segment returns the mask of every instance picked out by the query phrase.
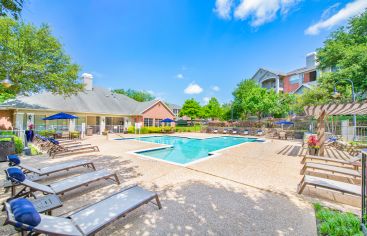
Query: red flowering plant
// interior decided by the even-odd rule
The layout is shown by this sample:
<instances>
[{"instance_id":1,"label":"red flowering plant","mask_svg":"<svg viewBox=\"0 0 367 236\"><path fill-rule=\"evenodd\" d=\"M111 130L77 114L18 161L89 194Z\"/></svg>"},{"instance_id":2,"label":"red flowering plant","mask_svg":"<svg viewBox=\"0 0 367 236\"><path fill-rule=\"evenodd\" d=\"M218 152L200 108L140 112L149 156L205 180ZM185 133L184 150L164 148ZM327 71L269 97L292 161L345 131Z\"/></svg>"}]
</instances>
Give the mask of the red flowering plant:
<instances>
[{"instance_id":1,"label":"red flowering plant","mask_svg":"<svg viewBox=\"0 0 367 236\"><path fill-rule=\"evenodd\" d=\"M317 138L318 137L314 135L310 135L312 136L309 136L308 141L307 140L308 147L318 149L320 148L319 142Z\"/></svg>"}]
</instances>

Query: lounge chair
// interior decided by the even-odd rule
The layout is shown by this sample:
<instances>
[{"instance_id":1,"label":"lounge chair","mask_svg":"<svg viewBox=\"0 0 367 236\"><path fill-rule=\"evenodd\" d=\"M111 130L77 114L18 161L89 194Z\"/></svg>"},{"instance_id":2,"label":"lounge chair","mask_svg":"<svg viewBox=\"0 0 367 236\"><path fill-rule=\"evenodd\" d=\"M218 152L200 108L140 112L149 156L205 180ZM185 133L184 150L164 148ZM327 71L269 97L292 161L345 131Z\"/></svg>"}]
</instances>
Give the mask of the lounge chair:
<instances>
[{"instance_id":1,"label":"lounge chair","mask_svg":"<svg viewBox=\"0 0 367 236\"><path fill-rule=\"evenodd\" d=\"M214 133L218 133L218 129L214 129L213 132Z\"/></svg>"},{"instance_id":2,"label":"lounge chair","mask_svg":"<svg viewBox=\"0 0 367 236\"><path fill-rule=\"evenodd\" d=\"M114 180L117 184L121 184L116 173L112 173L105 169L100 170L79 175L46 185L34 182L26 178L24 174L19 167L11 167L5 170L8 180L10 180L14 183L12 187L12 198L15 198L25 196L34 196L34 192L40 191L45 194L53 194L62 195L66 192L80 187L85 185L86 186L91 183L104 179L106 180L109 179ZM23 186L23 189L16 193L16 188L15 190L17 184Z\"/></svg>"},{"instance_id":3,"label":"lounge chair","mask_svg":"<svg viewBox=\"0 0 367 236\"><path fill-rule=\"evenodd\" d=\"M80 160L65 162L59 164L49 165L45 167L41 168L38 168L21 163L20 158L16 155L9 155L8 154L7 159L9 163L9 166L19 166L24 172L25 173L33 173L39 176L47 175L58 172L63 171L68 171L68 170L80 167L84 167L91 168L94 170L96 170L95 166L94 166L93 162L85 160Z\"/></svg>"},{"instance_id":4,"label":"lounge chair","mask_svg":"<svg viewBox=\"0 0 367 236\"><path fill-rule=\"evenodd\" d=\"M82 144L81 142L75 143L66 143L66 144L58 142L59 141L54 140L50 140L51 144L48 147L47 153L50 155L54 152L56 152L60 150L62 148L67 148L71 149L72 148L89 147L92 145L90 144Z\"/></svg>"},{"instance_id":5,"label":"lounge chair","mask_svg":"<svg viewBox=\"0 0 367 236\"><path fill-rule=\"evenodd\" d=\"M306 186L312 186L316 188L318 187L339 192L353 195L357 196L361 196L361 187L357 185L342 182L323 178L306 175L305 175L301 181L298 185L298 187L297 191L300 195L302 193Z\"/></svg>"},{"instance_id":6,"label":"lounge chair","mask_svg":"<svg viewBox=\"0 0 367 236\"><path fill-rule=\"evenodd\" d=\"M244 130L243 133L243 135L249 135L249 130Z\"/></svg>"},{"instance_id":7,"label":"lounge chair","mask_svg":"<svg viewBox=\"0 0 367 236\"><path fill-rule=\"evenodd\" d=\"M237 130L234 129L232 132L233 135L236 135L238 133Z\"/></svg>"},{"instance_id":8,"label":"lounge chair","mask_svg":"<svg viewBox=\"0 0 367 236\"><path fill-rule=\"evenodd\" d=\"M56 155L61 154L79 153L84 152L98 152L99 150L98 146L92 146L90 145L84 146L79 145L75 146L63 146L59 144L55 144L55 147L51 149L48 153L53 159Z\"/></svg>"},{"instance_id":9,"label":"lounge chair","mask_svg":"<svg viewBox=\"0 0 367 236\"><path fill-rule=\"evenodd\" d=\"M348 165L354 168L354 169L358 169L359 165L359 161L361 160L361 157L357 156L358 157L352 157L351 159L347 160L343 160L332 158L317 156L309 155L305 155L301 161L301 164L304 164L306 161L311 160L311 161L314 160L320 161L328 163L334 163L342 165Z\"/></svg>"},{"instance_id":10,"label":"lounge chair","mask_svg":"<svg viewBox=\"0 0 367 236\"><path fill-rule=\"evenodd\" d=\"M262 130L257 130L256 133L257 136L261 136L264 135L264 131Z\"/></svg>"},{"instance_id":11,"label":"lounge chair","mask_svg":"<svg viewBox=\"0 0 367 236\"><path fill-rule=\"evenodd\" d=\"M227 129L223 129L223 133L222 131L223 134L227 134L228 130Z\"/></svg>"},{"instance_id":12,"label":"lounge chair","mask_svg":"<svg viewBox=\"0 0 367 236\"><path fill-rule=\"evenodd\" d=\"M344 168L342 167L325 164L320 163L306 162L300 172L301 175L305 174L305 173L308 169L324 171L325 172L329 172L333 174L340 174L353 177L355 178L359 178L361 177L361 173L359 171L348 168Z\"/></svg>"},{"instance_id":13,"label":"lounge chair","mask_svg":"<svg viewBox=\"0 0 367 236\"><path fill-rule=\"evenodd\" d=\"M38 218L38 224L32 225L17 221L11 205L13 202L4 202L7 217L4 224L9 224L14 226L22 231L22 233L29 231L34 232L37 234L56 235L71 235L76 236L93 235L118 219L125 216L130 212L154 200L160 210L162 207L157 194L137 186L127 188L123 189L119 192L108 197L98 202L85 207L67 216L59 217L35 213Z\"/></svg>"}]
</instances>

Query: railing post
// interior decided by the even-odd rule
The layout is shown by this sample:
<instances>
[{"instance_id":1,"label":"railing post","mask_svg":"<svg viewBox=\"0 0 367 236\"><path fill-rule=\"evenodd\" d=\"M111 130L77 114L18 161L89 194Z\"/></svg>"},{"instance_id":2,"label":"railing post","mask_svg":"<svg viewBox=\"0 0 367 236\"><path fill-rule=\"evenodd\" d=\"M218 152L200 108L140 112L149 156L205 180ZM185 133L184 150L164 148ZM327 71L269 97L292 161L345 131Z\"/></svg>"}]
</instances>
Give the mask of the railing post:
<instances>
[{"instance_id":1,"label":"railing post","mask_svg":"<svg viewBox=\"0 0 367 236\"><path fill-rule=\"evenodd\" d=\"M365 227L366 219L366 163L367 153L367 149L363 149L362 152L362 176L361 195L361 204L362 208L361 209L361 213L362 229L365 235L366 235L366 225Z\"/></svg>"}]
</instances>

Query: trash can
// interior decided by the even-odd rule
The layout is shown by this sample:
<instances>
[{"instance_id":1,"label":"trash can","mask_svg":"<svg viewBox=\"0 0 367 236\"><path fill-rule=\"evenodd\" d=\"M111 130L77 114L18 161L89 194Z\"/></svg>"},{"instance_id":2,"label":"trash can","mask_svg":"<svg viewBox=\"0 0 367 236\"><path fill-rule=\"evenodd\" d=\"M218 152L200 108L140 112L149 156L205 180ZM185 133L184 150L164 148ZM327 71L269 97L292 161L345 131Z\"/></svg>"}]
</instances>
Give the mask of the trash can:
<instances>
[{"instance_id":1,"label":"trash can","mask_svg":"<svg viewBox=\"0 0 367 236\"><path fill-rule=\"evenodd\" d=\"M88 136L92 136L93 134L93 127L88 127L86 130L86 135Z\"/></svg>"},{"instance_id":2,"label":"trash can","mask_svg":"<svg viewBox=\"0 0 367 236\"><path fill-rule=\"evenodd\" d=\"M15 148L14 137L12 136L0 136L0 162L7 161L6 157L11 154L15 154Z\"/></svg>"}]
</instances>

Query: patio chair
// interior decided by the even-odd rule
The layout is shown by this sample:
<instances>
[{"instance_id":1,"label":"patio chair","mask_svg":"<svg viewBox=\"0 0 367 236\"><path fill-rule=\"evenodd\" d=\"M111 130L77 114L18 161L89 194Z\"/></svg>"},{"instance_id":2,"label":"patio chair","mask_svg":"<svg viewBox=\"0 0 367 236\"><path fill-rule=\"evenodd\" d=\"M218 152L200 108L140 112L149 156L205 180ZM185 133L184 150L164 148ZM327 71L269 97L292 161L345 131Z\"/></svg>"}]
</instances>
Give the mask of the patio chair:
<instances>
[{"instance_id":1,"label":"patio chair","mask_svg":"<svg viewBox=\"0 0 367 236\"><path fill-rule=\"evenodd\" d=\"M314 170L318 170L326 172L330 172L332 174L340 174L346 176L350 176L355 178L359 178L361 177L361 173L359 171L348 168L344 168L342 167L325 164L320 163L306 162L300 172L301 175L305 174L306 171L310 169Z\"/></svg>"},{"instance_id":2,"label":"patio chair","mask_svg":"<svg viewBox=\"0 0 367 236\"><path fill-rule=\"evenodd\" d=\"M218 129L214 129L213 132L214 133L216 133L214 134L218 133Z\"/></svg>"},{"instance_id":3,"label":"patio chair","mask_svg":"<svg viewBox=\"0 0 367 236\"><path fill-rule=\"evenodd\" d=\"M99 150L98 146L84 145L68 146L64 146L59 144L55 144L54 148L48 152L49 156L51 156L53 159L56 155L61 154L66 154L79 153L94 152L98 152Z\"/></svg>"},{"instance_id":4,"label":"patio chair","mask_svg":"<svg viewBox=\"0 0 367 236\"><path fill-rule=\"evenodd\" d=\"M48 146L47 152L50 156L53 152L56 152L63 148L69 148L69 149L81 147L89 147L92 145L90 144L82 144L81 142L69 143L60 143L60 142L53 139L49 139L49 140L51 144L49 145Z\"/></svg>"},{"instance_id":5,"label":"patio chair","mask_svg":"<svg viewBox=\"0 0 367 236\"><path fill-rule=\"evenodd\" d=\"M232 132L233 135L237 135L238 133L239 132L235 129L233 129Z\"/></svg>"},{"instance_id":6,"label":"patio chair","mask_svg":"<svg viewBox=\"0 0 367 236\"><path fill-rule=\"evenodd\" d=\"M157 194L153 192L144 189L138 186L131 186L133 187L126 188L100 201L82 208L66 216L51 216L37 213L35 209L33 209L33 219L36 219L36 222L28 221L24 222L24 218L20 217L19 211L16 206L17 201L28 201L25 199L16 199L10 202L5 202L4 205L7 215L5 222L5 224L9 224L19 229L24 234L28 231L38 234L55 235L71 235L75 236L94 235L99 231L120 218L125 216L130 212L146 204L155 200L159 209L163 208L162 207ZM32 209L28 203L27 207Z\"/></svg>"},{"instance_id":7,"label":"patio chair","mask_svg":"<svg viewBox=\"0 0 367 236\"><path fill-rule=\"evenodd\" d=\"M34 192L40 191L45 194L52 194L63 195L64 193L83 186L87 186L91 183L104 179L106 180L111 179L119 185L120 182L116 173L111 172L106 169L102 169L100 170L87 173L72 177L56 182L47 185L28 180L20 168L16 167L10 167L5 171L8 180L12 181L14 183L11 188L11 192L12 198L16 198L24 196L34 196ZM21 185L24 187L17 194L16 192L16 185Z\"/></svg>"},{"instance_id":8,"label":"patio chair","mask_svg":"<svg viewBox=\"0 0 367 236\"><path fill-rule=\"evenodd\" d=\"M332 163L339 164L345 166L345 165L350 166L354 169L358 169L360 164L361 157L360 156L354 157L348 160L342 160L333 158L317 156L309 155L305 155L301 161L301 164L303 164L308 160L313 160L320 161L328 163Z\"/></svg>"},{"instance_id":9,"label":"patio chair","mask_svg":"<svg viewBox=\"0 0 367 236\"><path fill-rule=\"evenodd\" d=\"M249 135L249 130L245 129L243 132L243 135Z\"/></svg>"},{"instance_id":10,"label":"patio chair","mask_svg":"<svg viewBox=\"0 0 367 236\"><path fill-rule=\"evenodd\" d=\"M228 132L228 130L227 129L223 129L222 133L225 134L229 133Z\"/></svg>"},{"instance_id":11,"label":"patio chair","mask_svg":"<svg viewBox=\"0 0 367 236\"><path fill-rule=\"evenodd\" d=\"M301 195L306 186L312 186L316 188L318 187L333 191L340 192L343 194L348 194L357 196L361 196L361 187L357 185L347 183L328 179L317 177L306 175L305 175L298 185L297 192Z\"/></svg>"},{"instance_id":12,"label":"patio chair","mask_svg":"<svg viewBox=\"0 0 367 236\"><path fill-rule=\"evenodd\" d=\"M266 133L262 130L257 130L256 133L257 136L262 136Z\"/></svg>"},{"instance_id":13,"label":"patio chair","mask_svg":"<svg viewBox=\"0 0 367 236\"><path fill-rule=\"evenodd\" d=\"M285 131L280 131L279 134L279 139L285 139L283 140L287 139L287 136Z\"/></svg>"},{"instance_id":14,"label":"patio chair","mask_svg":"<svg viewBox=\"0 0 367 236\"><path fill-rule=\"evenodd\" d=\"M9 166L17 166L21 168L24 172L25 173L33 173L39 176L48 175L58 172L63 171L68 171L68 170L80 167L85 167L93 169L95 171L96 169L93 163L93 162L86 160L80 160L65 162L57 164L51 165L45 166L47 167L38 168L24 164L20 161L20 158L16 155L9 155L8 154L7 159L9 163Z\"/></svg>"}]
</instances>

